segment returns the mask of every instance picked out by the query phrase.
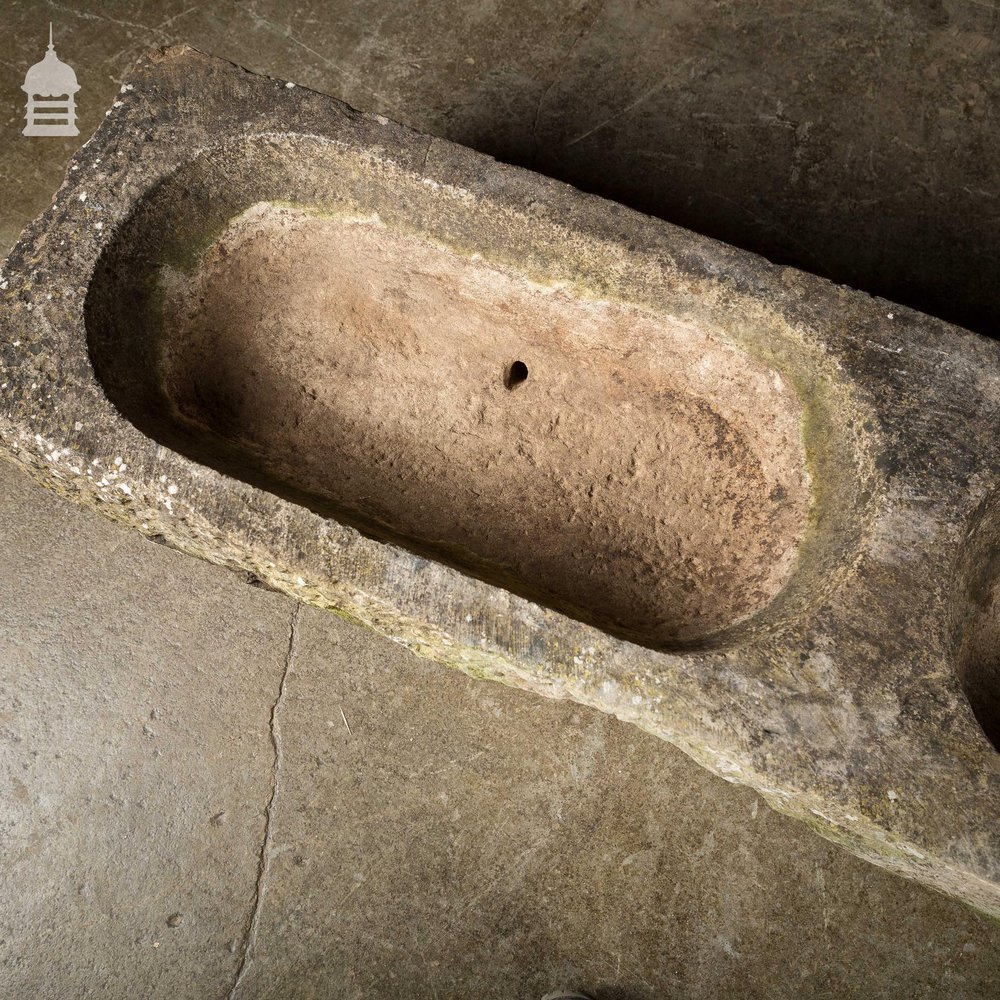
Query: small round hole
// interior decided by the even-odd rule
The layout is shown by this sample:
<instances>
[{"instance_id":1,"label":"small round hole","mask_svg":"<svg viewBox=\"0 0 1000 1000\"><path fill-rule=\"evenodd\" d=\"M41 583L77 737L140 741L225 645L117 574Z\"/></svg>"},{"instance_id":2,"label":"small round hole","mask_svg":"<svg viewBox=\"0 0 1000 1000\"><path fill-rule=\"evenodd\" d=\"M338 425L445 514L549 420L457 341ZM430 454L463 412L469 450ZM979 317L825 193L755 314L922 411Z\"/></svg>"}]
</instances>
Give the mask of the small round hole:
<instances>
[{"instance_id":1,"label":"small round hole","mask_svg":"<svg viewBox=\"0 0 1000 1000\"><path fill-rule=\"evenodd\" d=\"M528 378L528 370L527 366L523 361L517 360L510 365L505 379L506 388L511 389L523 382Z\"/></svg>"}]
</instances>

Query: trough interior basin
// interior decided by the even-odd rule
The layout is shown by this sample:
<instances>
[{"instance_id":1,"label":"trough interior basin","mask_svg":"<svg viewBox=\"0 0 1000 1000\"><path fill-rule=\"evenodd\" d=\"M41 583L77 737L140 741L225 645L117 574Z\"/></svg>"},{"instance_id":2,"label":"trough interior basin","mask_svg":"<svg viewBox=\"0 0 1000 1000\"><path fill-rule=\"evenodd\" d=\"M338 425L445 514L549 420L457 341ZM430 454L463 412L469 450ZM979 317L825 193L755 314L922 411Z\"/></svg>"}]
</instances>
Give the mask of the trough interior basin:
<instances>
[{"instance_id":1,"label":"trough interior basin","mask_svg":"<svg viewBox=\"0 0 1000 1000\"><path fill-rule=\"evenodd\" d=\"M657 648L690 647L767 608L791 576L810 516L810 479L803 445L803 403L783 375L714 331L631 304L607 300L565 282L528 277L475 250L343 206L253 197L266 189L227 200L209 162L151 193L105 251L87 299L87 326L92 363L111 402L146 434L190 457L348 523L367 534L432 557L617 635Z\"/></svg>"}]
</instances>

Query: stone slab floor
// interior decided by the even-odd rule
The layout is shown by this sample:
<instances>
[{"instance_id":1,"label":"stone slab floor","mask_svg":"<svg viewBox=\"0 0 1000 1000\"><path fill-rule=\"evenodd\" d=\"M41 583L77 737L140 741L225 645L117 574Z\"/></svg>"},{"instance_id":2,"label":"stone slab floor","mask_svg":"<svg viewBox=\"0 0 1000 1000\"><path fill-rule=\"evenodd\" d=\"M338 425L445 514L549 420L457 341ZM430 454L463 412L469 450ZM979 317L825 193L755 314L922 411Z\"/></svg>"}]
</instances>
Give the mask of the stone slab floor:
<instances>
[{"instance_id":1,"label":"stone slab floor","mask_svg":"<svg viewBox=\"0 0 1000 1000\"><path fill-rule=\"evenodd\" d=\"M556 986L585 987L601 998L1000 997L1000 927L956 903L860 862L767 808L752 793L709 776L674 749L598 713L467 680L340 621L154 544L44 493L13 467L0 463L0 996L146 998L534 997ZM1000 316L1000 169L998 7L992 0L917 3L834 0L820 9L791 0L549 3L544 0L374 0L370 3L189 0L66 3L0 0L0 253L47 203L74 148L96 127L130 63L146 48L179 40L525 164L724 239L993 332ZM22 138L22 73L42 55L51 18L59 52L80 78L80 140Z\"/></svg>"}]
</instances>

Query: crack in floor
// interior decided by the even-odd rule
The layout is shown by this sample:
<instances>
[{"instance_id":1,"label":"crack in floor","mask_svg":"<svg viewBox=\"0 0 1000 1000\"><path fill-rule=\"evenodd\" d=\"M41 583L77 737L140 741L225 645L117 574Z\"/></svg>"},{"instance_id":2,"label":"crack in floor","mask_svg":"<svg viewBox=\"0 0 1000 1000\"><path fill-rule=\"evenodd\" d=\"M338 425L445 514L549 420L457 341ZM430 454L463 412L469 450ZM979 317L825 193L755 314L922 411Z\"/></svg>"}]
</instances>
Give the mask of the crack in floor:
<instances>
[{"instance_id":1,"label":"crack in floor","mask_svg":"<svg viewBox=\"0 0 1000 1000\"><path fill-rule=\"evenodd\" d=\"M271 789L265 811L264 833L258 860L257 875L250 914L244 930L240 960L232 987L228 995L228 1000L235 1000L238 991L252 964L262 907L269 873L273 816L278 791L283 760L283 747L278 716L286 695L288 678L295 658L298 636L298 626L302 605L296 601L289 624L288 645L278 692L270 711L269 729L273 752L272 776Z\"/></svg>"}]
</instances>

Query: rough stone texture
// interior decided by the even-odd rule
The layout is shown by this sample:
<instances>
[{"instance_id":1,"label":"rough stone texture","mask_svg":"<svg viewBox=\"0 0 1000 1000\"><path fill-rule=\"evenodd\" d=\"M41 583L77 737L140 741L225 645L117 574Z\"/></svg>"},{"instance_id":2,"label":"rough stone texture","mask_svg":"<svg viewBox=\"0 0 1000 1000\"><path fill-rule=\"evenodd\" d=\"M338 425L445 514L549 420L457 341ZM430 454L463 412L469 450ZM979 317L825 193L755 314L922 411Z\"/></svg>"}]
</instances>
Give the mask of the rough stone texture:
<instances>
[{"instance_id":1,"label":"rough stone texture","mask_svg":"<svg viewBox=\"0 0 1000 1000\"><path fill-rule=\"evenodd\" d=\"M418 652L473 674L601 708L674 743L722 777L754 786L769 802L865 857L1000 914L1000 759L962 690L961 641L996 573L995 549L976 556L996 527L1000 447L990 434L1000 409L1000 347L924 315L765 261L468 150L179 46L142 60L95 138L76 157L51 209L27 228L0 271L6 307L0 319L0 373L8 390L0 431L11 456L48 486L184 551L251 572L276 589L350 617ZM704 330L772 367L772 378L794 385L803 407L802 434L811 482L810 524L788 583L765 609L682 652L668 653L630 643L504 589L490 571L468 576L444 563L362 535L294 484L259 476L254 468L217 450L191 462L162 383L162 313L153 309L163 268L189 270L231 220L261 201L288 203L335 216L376 215L387 228L419 233L453 253L577 296L644 308L672 323Z\"/></svg>"},{"instance_id":2,"label":"rough stone texture","mask_svg":"<svg viewBox=\"0 0 1000 1000\"><path fill-rule=\"evenodd\" d=\"M926 31L927 8L839 3L818 9L789 4L723 4L682 17L683 5L592 5L555 12L551 5L410 4L189 4L156 2L73 4L53 8L57 30L72 31L73 46L60 46L83 80L82 139L98 124L134 58L152 45L185 40L276 76L297 80L412 124L526 162L541 148L555 173L575 181L571 160L592 173L606 195L640 205L673 204L672 220L821 271L835 263L860 287L885 290L887 279L907 281L913 302L989 327L997 315L995 199L997 156L994 9L984 2L933 6L934 31ZM642 941L621 928L642 927L648 916L632 909L626 871L611 872L561 945L573 949L573 933L587 935L595 907L603 915L576 964L591 957L604 996L652 995L693 997L716 996L720 979L746 996L993 996L1000 967L996 928L927 891L861 864L763 808L746 823L747 793L715 780L670 747L656 743L657 787L636 786L628 808L641 815L648 793L674 791L649 857L664 888L647 920L667 929ZM101 546L114 529L50 499L11 470L0 467L4 543L15 553L2 605L48 625L54 640L70 645L81 631L120 616L118 600L92 602L86 621L74 622L47 591L26 606L18 586L43 551L74 565L87 545ZM380 823L383 785L372 802L358 796L373 773L401 776L392 794L417 806L449 757L414 762L394 734L437 706L463 679L424 667L424 685L385 726L385 739L352 787L332 794L358 804L358 852L375 835L395 837L410 896L430 939L441 903L465 891L457 877L435 894L426 840ZM0 124L0 243L9 245L27 220L47 206L76 142L20 140L20 76L47 29L49 10L12 2L0 14L0 93L10 116ZM48 881L72 877L80 865L108 866L103 852L82 851L44 868L18 865L15 891L33 896L39 921L4 939L13 992L71 948L82 985L110 996L133 993L101 989L89 966L115 957L92 948L92 916L70 938L60 933L62 912L45 904ZM463 985L496 996L521 995L555 977L530 978L539 953L499 966L488 917L499 894L533 914L538 879L516 867L493 884L478 914L482 946ZM339 919L323 922L320 898L299 904L300 919L315 920L312 959L285 956L272 978L281 995L351 995L336 967L309 982L304 966L337 940ZM353 955L383 957L403 981L418 982L425 971L419 950L386 948L401 924L399 894L385 892L348 948ZM611 112L645 94L628 129L612 124L572 147L532 139L533 121L542 139L558 136L569 113L589 124L596 91ZM165 603L187 584L189 563L143 542L132 564L143 580L169 579L167 565L178 566L177 584L161 591ZM570 898L585 892L621 822L609 815L581 851ZM557 705L528 698L537 714L519 732L522 754L543 752ZM511 792L478 805L498 826L484 830L480 885L497 875L489 851ZM260 591L245 587L242 606L225 573L210 570L202 595L218 590L252 622ZM538 779L552 798L575 796L566 759L550 755ZM606 722L624 740L619 750L602 749L608 773L619 777L641 735ZM390 644L367 635L358 641L373 663L421 665ZM351 675L350 644L322 651L325 673ZM821 183L808 190L783 182L794 155ZM832 144L791 143L794 124L833 136ZM321 838L343 820L310 798ZM136 991L150 995L205 996L210 987L157 992L135 974ZM630 943L619 973L606 943L627 933ZM148 624L122 636L123 648L153 641ZM614 161L577 151L596 140L614 146ZM127 901L142 885L109 880L108 889ZM319 885L338 860L326 854L308 884ZM286 648L287 622L272 629L275 650ZM982 92L967 114L959 97L972 86ZM864 101L843 100L844 80L865 93ZM17 657L3 661L15 687L22 675ZM779 103L799 119L781 123L773 113ZM58 929L38 948L35 926ZM253 763L264 776L273 763L267 754ZM661 89L645 93L665 73L672 75ZM469 959L449 952L443 966ZM549 876L559 859L542 856ZM517 697L489 686L491 698ZM394 752L402 764L379 767ZM820 53L823 73L810 81ZM326 629L354 629L326 619ZM95 563L91 587L105 571ZM452 713L449 729L468 716ZM545 83L561 81L548 99Z\"/></svg>"}]
</instances>

